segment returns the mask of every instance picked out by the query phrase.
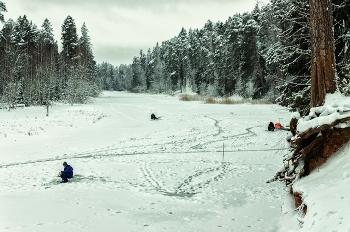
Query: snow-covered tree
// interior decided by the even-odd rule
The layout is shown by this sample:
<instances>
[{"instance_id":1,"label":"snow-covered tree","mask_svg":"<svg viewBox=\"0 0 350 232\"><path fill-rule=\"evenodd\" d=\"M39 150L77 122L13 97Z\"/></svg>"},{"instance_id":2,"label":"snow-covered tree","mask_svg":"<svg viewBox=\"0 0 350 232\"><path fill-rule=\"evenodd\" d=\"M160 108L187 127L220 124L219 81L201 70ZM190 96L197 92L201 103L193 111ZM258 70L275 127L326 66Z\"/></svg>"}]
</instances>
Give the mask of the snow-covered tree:
<instances>
[{"instance_id":1,"label":"snow-covered tree","mask_svg":"<svg viewBox=\"0 0 350 232\"><path fill-rule=\"evenodd\" d=\"M246 15L243 20L242 39L241 48L240 73L240 95L247 98L252 98L255 91L253 87L255 83L255 79L259 76L258 72L259 70L258 65L259 67L259 59L257 39L257 35L259 27L256 21L249 16L251 15Z\"/></svg>"},{"instance_id":2,"label":"snow-covered tree","mask_svg":"<svg viewBox=\"0 0 350 232\"><path fill-rule=\"evenodd\" d=\"M18 52L18 64L19 66L16 70L15 77L15 81L21 81L22 83L21 88L22 86L19 102L28 105L38 102L37 95L38 89L37 74L36 69L38 62L37 56L38 50L37 43L39 36L39 31L35 24L34 24L28 20L26 14L22 17L20 16L17 20L13 30L13 34L12 34L15 45Z\"/></svg>"},{"instance_id":3,"label":"snow-covered tree","mask_svg":"<svg viewBox=\"0 0 350 232\"><path fill-rule=\"evenodd\" d=\"M20 95L21 87L21 83L19 82L9 82L11 83L7 83L3 93L2 100L3 102L7 103L8 107L9 112L11 108L15 108L16 104L18 103L18 99Z\"/></svg>"},{"instance_id":4,"label":"snow-covered tree","mask_svg":"<svg viewBox=\"0 0 350 232\"><path fill-rule=\"evenodd\" d=\"M334 28L335 46L335 50L337 70L338 78L337 83L341 92L349 96L350 96L350 0L333 0L333 20Z\"/></svg>"},{"instance_id":5,"label":"snow-covered tree","mask_svg":"<svg viewBox=\"0 0 350 232\"><path fill-rule=\"evenodd\" d=\"M5 19L4 21L4 16L2 12L6 12L6 10L7 12L6 7L5 3L4 3L0 1L0 22L3 22L4 24Z\"/></svg>"},{"instance_id":6,"label":"snow-covered tree","mask_svg":"<svg viewBox=\"0 0 350 232\"><path fill-rule=\"evenodd\" d=\"M78 41L74 21L69 15L64 23L62 34L63 50L61 54L58 53L58 46L54 38L52 26L49 20L45 19L40 29L25 16L19 16L15 23L12 19L6 21L0 33L0 94L5 99L10 99L8 93L13 93L14 86L18 89L15 102L27 105L49 105L52 100L64 100L66 96L66 92L67 83L73 74L88 81L86 85L90 85L91 89L88 93L96 95L100 90L96 91L97 81L92 52L90 48L92 47L91 43L88 36L86 26L83 25L82 33L83 35L80 41ZM82 63L78 53L78 45L81 45L79 50L82 54L83 48L88 48L88 57L93 59L84 59L91 61L89 69L84 66L89 71L85 71L82 76ZM79 70L79 75L71 71L73 70ZM6 96L4 95L6 88Z\"/></svg>"},{"instance_id":7,"label":"snow-covered tree","mask_svg":"<svg viewBox=\"0 0 350 232\"><path fill-rule=\"evenodd\" d=\"M135 57L134 57L132 65L132 77L129 89L132 92L141 92L145 91L146 88L144 78L144 71L142 67L143 65L142 60L139 59L141 58Z\"/></svg>"},{"instance_id":8,"label":"snow-covered tree","mask_svg":"<svg viewBox=\"0 0 350 232\"><path fill-rule=\"evenodd\" d=\"M15 52L16 48L15 48L12 35L15 23L14 21L10 19L4 25L1 31L0 32L0 95L2 95L6 86L8 82L13 81L11 76L15 61Z\"/></svg>"},{"instance_id":9,"label":"snow-covered tree","mask_svg":"<svg viewBox=\"0 0 350 232\"><path fill-rule=\"evenodd\" d=\"M85 75L84 77L86 81L91 81L89 82L95 83L96 81L95 76L96 78L96 62L95 62L93 53L91 40L85 23L83 23L81 30L81 36L78 43L79 64L84 66L85 70Z\"/></svg>"},{"instance_id":10,"label":"snow-covered tree","mask_svg":"<svg viewBox=\"0 0 350 232\"><path fill-rule=\"evenodd\" d=\"M47 106L51 105L53 100L57 100L58 98L56 88L57 88L58 76L57 68L58 56L57 42L54 39L53 29L51 24L49 20L45 19L42 25L40 32L38 43L40 57L39 55L38 70L38 82L40 87L40 91L38 93L39 103Z\"/></svg>"},{"instance_id":11,"label":"snow-covered tree","mask_svg":"<svg viewBox=\"0 0 350 232\"><path fill-rule=\"evenodd\" d=\"M264 56L267 62L267 68L271 70L279 93L276 100L280 104L288 107L293 110L300 109L304 109L303 115L307 113L309 109L310 95L310 78L311 62L310 31L308 21L309 9L306 1L300 0L292 1L274 0L264 8L264 17L265 23L272 24L269 38L275 43L270 44L264 51Z\"/></svg>"},{"instance_id":12,"label":"snow-covered tree","mask_svg":"<svg viewBox=\"0 0 350 232\"><path fill-rule=\"evenodd\" d=\"M71 16L67 16L63 23L62 27L60 28L62 29L61 33L62 37L61 37L63 49L62 53L64 56L65 60L67 63L71 60L76 57L77 53L78 43L78 38L76 25L74 20Z\"/></svg>"},{"instance_id":13,"label":"snow-covered tree","mask_svg":"<svg viewBox=\"0 0 350 232\"><path fill-rule=\"evenodd\" d=\"M92 51L92 45L85 22L81 29L82 36L78 38L76 26L74 20L71 16L67 16L62 26L62 41L63 49L61 53L61 59L62 65L61 72L63 76L62 81L62 88L65 89L64 96L70 102L76 101L78 103L86 102L87 99L92 96L96 96L99 91L97 90L99 85L97 80L96 65ZM88 90L87 86L91 86L91 91Z\"/></svg>"}]
</instances>

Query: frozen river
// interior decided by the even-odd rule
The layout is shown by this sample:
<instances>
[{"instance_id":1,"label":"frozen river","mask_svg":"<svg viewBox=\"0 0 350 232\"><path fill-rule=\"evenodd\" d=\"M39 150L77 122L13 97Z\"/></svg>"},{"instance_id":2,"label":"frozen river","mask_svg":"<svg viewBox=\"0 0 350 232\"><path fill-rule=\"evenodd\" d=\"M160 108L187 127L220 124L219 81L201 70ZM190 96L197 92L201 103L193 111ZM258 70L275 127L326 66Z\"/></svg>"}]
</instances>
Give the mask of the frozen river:
<instances>
[{"instance_id":1,"label":"frozen river","mask_svg":"<svg viewBox=\"0 0 350 232\"><path fill-rule=\"evenodd\" d=\"M290 113L278 105L210 105L199 102L184 102L173 96L104 92L104 95L87 105L54 105L48 118L44 107L32 107L10 111L0 110L0 148L1 152L0 169L0 231L166 231L238 231L275 231L275 226L281 214L281 206L286 190L282 183L265 183L280 168L286 131L267 132L268 122L289 122ZM62 166L63 160L73 165L76 177L67 184L57 184L60 180L56 176ZM162 119L154 121L149 119L152 112Z\"/></svg>"}]
</instances>

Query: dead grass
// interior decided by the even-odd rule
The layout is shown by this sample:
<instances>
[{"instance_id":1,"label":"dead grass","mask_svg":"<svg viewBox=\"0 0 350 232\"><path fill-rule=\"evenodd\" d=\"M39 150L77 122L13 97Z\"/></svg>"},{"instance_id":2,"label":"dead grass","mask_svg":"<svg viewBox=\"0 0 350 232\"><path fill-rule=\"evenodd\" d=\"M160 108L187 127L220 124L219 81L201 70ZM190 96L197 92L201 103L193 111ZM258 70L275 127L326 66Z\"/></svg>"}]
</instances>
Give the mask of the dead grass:
<instances>
[{"instance_id":1,"label":"dead grass","mask_svg":"<svg viewBox=\"0 0 350 232\"><path fill-rule=\"evenodd\" d=\"M217 104L215 99L210 97L209 97L205 99L204 102L206 104Z\"/></svg>"},{"instance_id":2,"label":"dead grass","mask_svg":"<svg viewBox=\"0 0 350 232\"><path fill-rule=\"evenodd\" d=\"M219 104L235 104L235 103L232 99L228 98L223 98L225 99L221 99Z\"/></svg>"},{"instance_id":3,"label":"dead grass","mask_svg":"<svg viewBox=\"0 0 350 232\"><path fill-rule=\"evenodd\" d=\"M204 97L206 96L194 95L182 94L179 96L179 100L184 101L202 101L206 104L272 104L274 103L267 99L238 99L224 98Z\"/></svg>"},{"instance_id":4,"label":"dead grass","mask_svg":"<svg viewBox=\"0 0 350 232\"><path fill-rule=\"evenodd\" d=\"M260 100L244 99L239 99L235 100L228 98L215 98L209 97L204 100L205 105L206 104L272 104L272 102L269 102L268 100L258 99Z\"/></svg>"},{"instance_id":5,"label":"dead grass","mask_svg":"<svg viewBox=\"0 0 350 232\"><path fill-rule=\"evenodd\" d=\"M179 96L179 100L184 101L203 101L204 97L199 95L194 95L182 94Z\"/></svg>"}]
</instances>

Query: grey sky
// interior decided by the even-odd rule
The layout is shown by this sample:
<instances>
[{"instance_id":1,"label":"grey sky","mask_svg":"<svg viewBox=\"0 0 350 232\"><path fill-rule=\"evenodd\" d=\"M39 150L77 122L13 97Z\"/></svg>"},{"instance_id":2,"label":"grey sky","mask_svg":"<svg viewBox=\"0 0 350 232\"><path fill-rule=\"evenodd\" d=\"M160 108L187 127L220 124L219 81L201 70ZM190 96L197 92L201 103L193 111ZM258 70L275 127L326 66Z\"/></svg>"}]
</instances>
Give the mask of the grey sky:
<instances>
[{"instance_id":1,"label":"grey sky","mask_svg":"<svg viewBox=\"0 0 350 232\"><path fill-rule=\"evenodd\" d=\"M150 48L177 35L183 26L188 31L189 28L202 28L207 20L215 22L225 20L236 13L251 12L257 0L138 0L29 0L0 0L5 2L8 12L4 13L5 20L11 18L16 21L19 16L27 15L28 19L32 21L40 28L46 17L52 24L55 36L60 46L61 43L61 26L65 18L69 15L74 19L79 33L84 21L89 31L96 61L100 64L103 60L114 65L127 64L131 63L133 57L139 54L140 48L145 52Z\"/></svg>"}]
</instances>

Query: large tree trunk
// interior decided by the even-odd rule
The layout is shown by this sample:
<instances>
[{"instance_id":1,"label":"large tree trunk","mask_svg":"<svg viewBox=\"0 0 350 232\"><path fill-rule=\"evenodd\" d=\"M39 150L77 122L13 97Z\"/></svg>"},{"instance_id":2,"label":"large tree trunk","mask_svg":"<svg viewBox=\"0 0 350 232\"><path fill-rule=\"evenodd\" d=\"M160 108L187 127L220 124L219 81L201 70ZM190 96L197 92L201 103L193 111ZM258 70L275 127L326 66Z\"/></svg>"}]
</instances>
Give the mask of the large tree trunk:
<instances>
[{"instance_id":1,"label":"large tree trunk","mask_svg":"<svg viewBox=\"0 0 350 232\"><path fill-rule=\"evenodd\" d=\"M326 93L334 93L336 89L335 78L335 64L334 45L332 17L332 11L331 0L309 0L310 10L310 21L312 45L312 66L311 75L312 79L311 94L311 107L315 107L323 105Z\"/></svg>"},{"instance_id":2,"label":"large tree trunk","mask_svg":"<svg viewBox=\"0 0 350 232\"><path fill-rule=\"evenodd\" d=\"M315 121L317 126L313 126L303 132L299 132L297 127L299 123L298 118L291 118L290 127L294 139L289 140L292 149L290 153L285 155L283 168L278 171L273 179L268 181L282 180L289 184L293 185L294 181L300 178L308 175L314 170L325 162L330 157L350 141L350 127L342 127L337 125L350 122L350 112L342 107L332 106L334 108L329 110L328 106L314 114L312 114L310 110L309 119ZM324 104L326 94L335 92L336 88L335 77L335 66L334 43L332 25L332 15L331 0L309 0L310 10L310 21L312 45L312 69L311 74L312 78L311 95L311 107L318 107ZM295 205L306 214L307 210L306 206L302 201L301 193L296 192L291 188L291 193L295 200ZM321 119L326 117L334 122L330 122ZM330 114L339 114L335 117Z\"/></svg>"}]
</instances>

